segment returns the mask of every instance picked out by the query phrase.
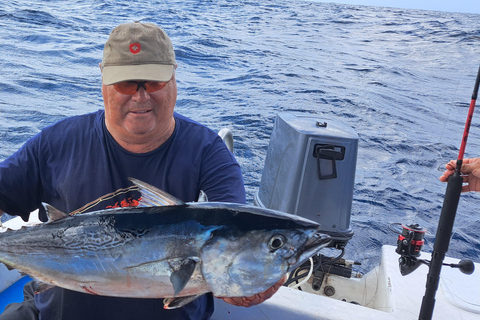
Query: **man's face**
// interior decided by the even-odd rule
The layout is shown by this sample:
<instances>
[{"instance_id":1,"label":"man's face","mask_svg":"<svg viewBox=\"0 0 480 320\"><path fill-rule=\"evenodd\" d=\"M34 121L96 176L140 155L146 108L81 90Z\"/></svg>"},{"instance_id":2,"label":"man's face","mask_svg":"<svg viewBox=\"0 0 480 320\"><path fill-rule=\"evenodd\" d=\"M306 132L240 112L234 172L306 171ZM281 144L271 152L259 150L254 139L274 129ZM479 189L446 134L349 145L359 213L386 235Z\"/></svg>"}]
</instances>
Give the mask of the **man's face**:
<instances>
[{"instance_id":1,"label":"man's face","mask_svg":"<svg viewBox=\"0 0 480 320\"><path fill-rule=\"evenodd\" d=\"M142 87L133 95L122 94L115 89L113 85L102 85L102 92L104 100L106 124L109 131L118 142L122 141L131 144L148 143L150 139L154 139L162 135L172 125L174 108L176 102L177 90L174 74L165 87L157 91L149 93Z\"/></svg>"}]
</instances>

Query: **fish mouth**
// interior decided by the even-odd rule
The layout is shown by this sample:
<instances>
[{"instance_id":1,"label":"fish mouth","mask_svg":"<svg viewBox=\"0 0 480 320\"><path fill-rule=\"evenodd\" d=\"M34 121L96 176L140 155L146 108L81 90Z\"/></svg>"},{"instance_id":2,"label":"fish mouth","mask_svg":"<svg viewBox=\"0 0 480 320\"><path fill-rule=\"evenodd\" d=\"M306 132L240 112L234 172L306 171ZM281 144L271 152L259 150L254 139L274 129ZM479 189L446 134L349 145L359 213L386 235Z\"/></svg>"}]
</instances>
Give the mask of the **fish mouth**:
<instances>
[{"instance_id":1,"label":"fish mouth","mask_svg":"<svg viewBox=\"0 0 480 320\"><path fill-rule=\"evenodd\" d=\"M294 260L290 260L290 267L292 271L297 268L304 263L304 262L317 253L322 249L329 245L332 240L330 236L321 232L317 230L299 249L298 247L297 253Z\"/></svg>"}]
</instances>

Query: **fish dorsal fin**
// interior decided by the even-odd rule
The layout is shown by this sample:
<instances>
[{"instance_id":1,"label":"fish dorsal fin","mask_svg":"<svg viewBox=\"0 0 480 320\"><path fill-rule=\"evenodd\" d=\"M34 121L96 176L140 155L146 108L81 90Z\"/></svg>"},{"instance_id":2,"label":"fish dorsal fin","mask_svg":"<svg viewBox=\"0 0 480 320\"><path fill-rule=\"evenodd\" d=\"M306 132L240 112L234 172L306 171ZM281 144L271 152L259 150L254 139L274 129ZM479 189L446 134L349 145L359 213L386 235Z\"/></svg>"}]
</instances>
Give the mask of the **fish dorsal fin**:
<instances>
[{"instance_id":1,"label":"fish dorsal fin","mask_svg":"<svg viewBox=\"0 0 480 320\"><path fill-rule=\"evenodd\" d=\"M149 184L134 178L129 178L129 180L133 182L138 188L140 193L141 193L141 197L140 206L146 207L157 206L165 206L186 205L183 201Z\"/></svg>"},{"instance_id":2,"label":"fish dorsal fin","mask_svg":"<svg viewBox=\"0 0 480 320\"><path fill-rule=\"evenodd\" d=\"M69 216L68 214L61 211L51 205L46 203L42 203L44 207L48 218L48 222L46 223L50 223L55 221L60 220Z\"/></svg>"},{"instance_id":3,"label":"fish dorsal fin","mask_svg":"<svg viewBox=\"0 0 480 320\"><path fill-rule=\"evenodd\" d=\"M208 202L208 198L206 193L202 190L200 190L199 196L197 202Z\"/></svg>"}]
</instances>

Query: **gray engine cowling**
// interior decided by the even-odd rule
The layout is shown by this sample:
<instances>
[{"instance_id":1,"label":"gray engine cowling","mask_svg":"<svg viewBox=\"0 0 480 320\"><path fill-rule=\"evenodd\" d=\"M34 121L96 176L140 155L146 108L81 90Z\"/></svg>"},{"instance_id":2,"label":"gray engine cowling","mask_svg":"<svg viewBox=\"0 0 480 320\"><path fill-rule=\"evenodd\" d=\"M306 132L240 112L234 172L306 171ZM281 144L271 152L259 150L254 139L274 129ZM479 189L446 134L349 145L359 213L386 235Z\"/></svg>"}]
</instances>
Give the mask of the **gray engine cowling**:
<instances>
[{"instance_id":1,"label":"gray engine cowling","mask_svg":"<svg viewBox=\"0 0 480 320\"><path fill-rule=\"evenodd\" d=\"M255 205L299 215L317 222L322 225L323 231L333 237L332 246L345 245L354 234L350 226L350 221L358 145L358 135L354 129L345 124L333 119L319 115L305 114L279 113L276 118L268 149L259 190L254 197Z\"/></svg>"}]
</instances>

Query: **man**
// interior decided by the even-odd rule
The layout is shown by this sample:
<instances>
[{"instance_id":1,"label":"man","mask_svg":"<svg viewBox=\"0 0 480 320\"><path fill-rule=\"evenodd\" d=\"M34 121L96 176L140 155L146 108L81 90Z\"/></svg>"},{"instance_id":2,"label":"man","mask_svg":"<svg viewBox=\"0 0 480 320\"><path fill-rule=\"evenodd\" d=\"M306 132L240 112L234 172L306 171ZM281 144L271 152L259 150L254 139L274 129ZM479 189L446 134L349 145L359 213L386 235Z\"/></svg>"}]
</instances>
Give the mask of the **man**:
<instances>
[{"instance_id":1,"label":"man","mask_svg":"<svg viewBox=\"0 0 480 320\"><path fill-rule=\"evenodd\" d=\"M217 134L203 126L174 112L177 94L175 76L176 62L173 47L167 34L155 25L135 22L121 25L114 29L105 45L102 64L102 92L105 110L100 110L95 113L69 118L45 129L26 143L20 150L0 164L0 210L20 216L26 220L33 209L40 208L40 219L47 219L40 202L46 202L67 213L82 208L81 212L137 204L141 194L133 192L117 192L114 196L84 208L81 207L104 195L131 186L128 177L137 178L164 190L185 202L195 201L203 189L210 201L245 202L245 193L240 168ZM6 308L0 319L35 319L37 310L41 319L208 319L213 311L213 298L209 293L180 309L164 310L162 299L134 299L96 296L58 288L54 288L33 296L31 288L26 287L26 298L24 302ZM280 282L265 293L247 298L224 298L227 302L237 305L248 306L260 303L271 296L281 286Z\"/></svg>"}]
</instances>

